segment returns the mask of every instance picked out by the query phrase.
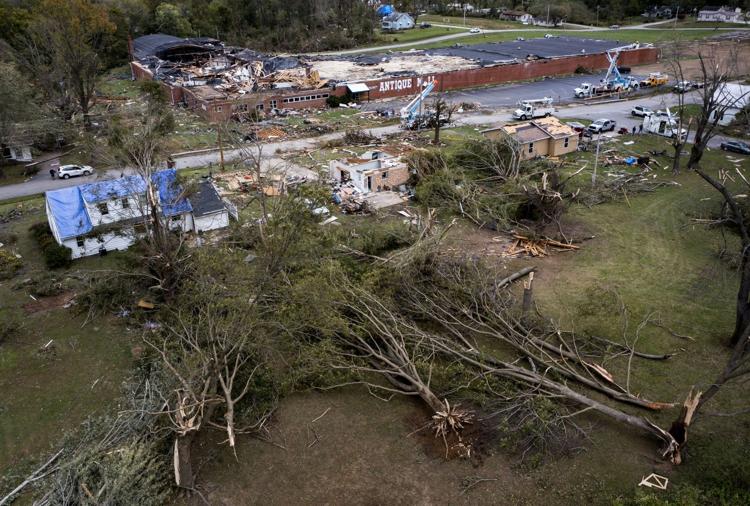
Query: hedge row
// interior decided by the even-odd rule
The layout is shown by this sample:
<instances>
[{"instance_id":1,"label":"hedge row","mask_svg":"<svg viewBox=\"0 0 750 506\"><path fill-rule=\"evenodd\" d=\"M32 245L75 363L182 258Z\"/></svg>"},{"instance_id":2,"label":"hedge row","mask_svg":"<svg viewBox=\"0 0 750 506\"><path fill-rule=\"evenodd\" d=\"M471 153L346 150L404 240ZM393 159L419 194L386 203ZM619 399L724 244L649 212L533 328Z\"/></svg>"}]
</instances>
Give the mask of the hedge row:
<instances>
[{"instance_id":1,"label":"hedge row","mask_svg":"<svg viewBox=\"0 0 750 506\"><path fill-rule=\"evenodd\" d=\"M53 269L69 267L72 262L72 251L68 248L57 243L47 222L41 222L35 224L30 227L30 232L39 245L48 268Z\"/></svg>"}]
</instances>

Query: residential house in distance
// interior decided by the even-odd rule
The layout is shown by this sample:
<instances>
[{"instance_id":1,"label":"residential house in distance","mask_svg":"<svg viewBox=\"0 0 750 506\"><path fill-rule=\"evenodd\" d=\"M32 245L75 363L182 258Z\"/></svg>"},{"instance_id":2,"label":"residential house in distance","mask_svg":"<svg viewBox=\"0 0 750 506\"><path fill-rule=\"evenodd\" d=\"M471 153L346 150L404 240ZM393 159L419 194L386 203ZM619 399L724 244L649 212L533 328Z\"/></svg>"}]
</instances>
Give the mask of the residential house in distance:
<instances>
[{"instance_id":1,"label":"residential house in distance","mask_svg":"<svg viewBox=\"0 0 750 506\"><path fill-rule=\"evenodd\" d=\"M522 159L530 159L539 156L545 156L554 157L563 155L577 150L579 138L579 134L571 127L561 122L555 117L550 116L545 118L506 125L485 130L481 132L486 138L497 139L507 135L517 143Z\"/></svg>"},{"instance_id":2,"label":"residential house in distance","mask_svg":"<svg viewBox=\"0 0 750 506\"><path fill-rule=\"evenodd\" d=\"M697 21L702 22L712 22L735 23L743 23L744 21L741 8L734 9L725 6L715 7L705 6L703 9L699 10L697 17Z\"/></svg>"},{"instance_id":3,"label":"residential house in distance","mask_svg":"<svg viewBox=\"0 0 750 506\"><path fill-rule=\"evenodd\" d=\"M454 11L471 13L475 11L475 7L469 3L450 3L446 5L446 9L450 11Z\"/></svg>"},{"instance_id":4,"label":"residential house in distance","mask_svg":"<svg viewBox=\"0 0 750 506\"><path fill-rule=\"evenodd\" d=\"M415 21L409 14L397 12L394 12L382 18L381 25L382 30L387 31L399 31L411 29L415 27Z\"/></svg>"},{"instance_id":5,"label":"residential house in distance","mask_svg":"<svg viewBox=\"0 0 750 506\"><path fill-rule=\"evenodd\" d=\"M520 22L524 24L530 24L533 20L533 16L527 12L515 10L506 10L500 13L499 18L503 20L514 21Z\"/></svg>"},{"instance_id":6,"label":"residential house in distance","mask_svg":"<svg viewBox=\"0 0 750 506\"><path fill-rule=\"evenodd\" d=\"M407 164L400 157L382 150L364 152L360 157L355 157L331 161L329 165L330 175L340 184L352 183L356 189L363 193L378 191L398 190L400 186L405 185L409 178L409 172Z\"/></svg>"},{"instance_id":7,"label":"residential house in distance","mask_svg":"<svg viewBox=\"0 0 750 506\"><path fill-rule=\"evenodd\" d=\"M31 146L22 144L20 145L0 145L0 148L4 159L18 162L31 162L33 158L32 157Z\"/></svg>"},{"instance_id":8,"label":"residential house in distance","mask_svg":"<svg viewBox=\"0 0 750 506\"><path fill-rule=\"evenodd\" d=\"M111 180L92 183L45 192L47 218L54 237L58 243L71 249L73 259L117 250L125 250L137 241L145 232L145 226L150 217L150 211L146 194L147 185L141 176L134 175ZM166 218L169 229L187 232L201 232L226 227L228 223L228 211L215 189L208 191L203 182L198 184L198 191L188 196L177 181L175 169L156 172L152 178L158 193L160 214Z\"/></svg>"},{"instance_id":9,"label":"residential house in distance","mask_svg":"<svg viewBox=\"0 0 750 506\"><path fill-rule=\"evenodd\" d=\"M642 13L641 17L648 19L671 19L673 16L673 11L671 7L662 5L663 6L652 6Z\"/></svg>"}]
</instances>

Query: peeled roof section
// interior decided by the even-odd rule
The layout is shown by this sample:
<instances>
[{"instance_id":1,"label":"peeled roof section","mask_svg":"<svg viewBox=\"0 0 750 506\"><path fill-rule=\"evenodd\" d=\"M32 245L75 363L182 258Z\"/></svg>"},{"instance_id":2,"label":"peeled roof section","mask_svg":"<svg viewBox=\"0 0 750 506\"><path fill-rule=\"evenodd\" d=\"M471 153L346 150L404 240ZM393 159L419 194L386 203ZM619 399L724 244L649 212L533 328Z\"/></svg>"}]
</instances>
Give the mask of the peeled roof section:
<instances>
[{"instance_id":1,"label":"peeled roof section","mask_svg":"<svg viewBox=\"0 0 750 506\"><path fill-rule=\"evenodd\" d=\"M180 59L185 56L191 59L197 54L207 54L221 48L221 42L215 39L207 37L185 38L181 38L165 34L151 34L136 38L133 42L133 54L138 60L150 57L157 57L166 60Z\"/></svg>"},{"instance_id":2,"label":"peeled roof section","mask_svg":"<svg viewBox=\"0 0 750 506\"><path fill-rule=\"evenodd\" d=\"M146 189L146 184L142 177L137 175L131 175L116 179L86 184L78 186L84 201L91 203L95 203L109 200L115 198L144 193Z\"/></svg>"},{"instance_id":3,"label":"peeled roof section","mask_svg":"<svg viewBox=\"0 0 750 506\"><path fill-rule=\"evenodd\" d=\"M161 209L164 216L173 216L193 211L189 201L184 194L184 190L178 182L175 169L169 169L154 173L151 178L158 190Z\"/></svg>"},{"instance_id":4,"label":"peeled roof section","mask_svg":"<svg viewBox=\"0 0 750 506\"><path fill-rule=\"evenodd\" d=\"M208 181L202 181L198 183L196 192L190 195L190 202L193 208L194 215L199 217L225 210L225 205L212 183Z\"/></svg>"},{"instance_id":5,"label":"peeled roof section","mask_svg":"<svg viewBox=\"0 0 750 506\"><path fill-rule=\"evenodd\" d=\"M70 187L46 192L46 199L58 232L62 240L86 234L92 230L92 225L87 214L79 187Z\"/></svg>"}]
</instances>

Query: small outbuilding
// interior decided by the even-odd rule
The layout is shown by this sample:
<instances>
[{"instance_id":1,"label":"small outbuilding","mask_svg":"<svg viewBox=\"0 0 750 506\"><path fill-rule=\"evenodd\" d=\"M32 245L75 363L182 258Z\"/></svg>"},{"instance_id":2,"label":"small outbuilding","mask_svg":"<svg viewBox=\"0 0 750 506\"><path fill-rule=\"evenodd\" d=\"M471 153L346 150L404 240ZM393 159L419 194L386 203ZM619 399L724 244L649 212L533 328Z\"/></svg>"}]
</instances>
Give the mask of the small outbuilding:
<instances>
[{"instance_id":1,"label":"small outbuilding","mask_svg":"<svg viewBox=\"0 0 750 506\"><path fill-rule=\"evenodd\" d=\"M529 159L541 156L559 156L578 150L579 134L571 127L561 122L556 118L551 116L545 118L506 125L484 130L480 132L487 138L494 139L509 137L517 143L522 159Z\"/></svg>"}]
</instances>

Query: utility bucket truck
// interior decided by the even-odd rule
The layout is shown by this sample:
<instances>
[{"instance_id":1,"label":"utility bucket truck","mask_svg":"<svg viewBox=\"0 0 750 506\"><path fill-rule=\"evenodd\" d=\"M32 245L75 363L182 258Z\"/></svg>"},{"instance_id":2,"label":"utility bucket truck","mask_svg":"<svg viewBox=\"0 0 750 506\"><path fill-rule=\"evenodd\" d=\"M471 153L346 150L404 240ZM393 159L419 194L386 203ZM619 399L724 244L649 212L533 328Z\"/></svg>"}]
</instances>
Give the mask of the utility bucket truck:
<instances>
[{"instance_id":1,"label":"utility bucket truck","mask_svg":"<svg viewBox=\"0 0 750 506\"><path fill-rule=\"evenodd\" d=\"M622 50L635 49L639 48L638 44L630 45L612 49L607 51L606 55L609 62L609 66L605 77L596 85L589 83L584 83L579 87L575 88L574 93L575 97L580 98L588 98L622 92L627 92L639 88L640 84L637 79L627 76L623 76L618 67L618 59Z\"/></svg>"},{"instance_id":2,"label":"utility bucket truck","mask_svg":"<svg viewBox=\"0 0 750 506\"><path fill-rule=\"evenodd\" d=\"M513 118L523 120L548 116L555 112L552 98L545 97L541 99L525 100L519 101L519 108L513 112Z\"/></svg>"}]
</instances>

